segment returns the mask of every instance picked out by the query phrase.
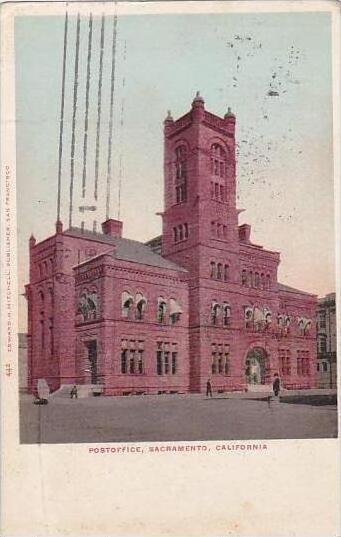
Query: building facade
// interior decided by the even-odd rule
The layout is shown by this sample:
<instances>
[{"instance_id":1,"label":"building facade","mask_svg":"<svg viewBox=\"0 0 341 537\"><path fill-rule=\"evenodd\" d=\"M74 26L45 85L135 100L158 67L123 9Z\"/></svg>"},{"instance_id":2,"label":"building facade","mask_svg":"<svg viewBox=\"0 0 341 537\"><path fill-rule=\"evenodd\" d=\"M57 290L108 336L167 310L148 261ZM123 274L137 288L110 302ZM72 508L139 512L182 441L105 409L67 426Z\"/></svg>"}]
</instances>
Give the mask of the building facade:
<instances>
[{"instance_id":1,"label":"building facade","mask_svg":"<svg viewBox=\"0 0 341 537\"><path fill-rule=\"evenodd\" d=\"M336 332L336 306L335 293L331 293L318 300L317 313L317 386L320 388L329 388L336 389L337 383L337 362L336 357L337 353Z\"/></svg>"},{"instance_id":2,"label":"building facade","mask_svg":"<svg viewBox=\"0 0 341 537\"><path fill-rule=\"evenodd\" d=\"M162 213L162 235L144 244L122 237L122 222L110 219L102 224L102 234L74 228L63 231L62 222L56 222L56 234L39 243L30 238L30 281L26 288L28 307L29 385L34 392L38 378L45 378L54 391L64 384L99 385L106 395L203 392L210 376L215 391L243 390L270 383L277 371L287 389L316 387L316 296L279 283L276 275L281 256L252 242L250 225L238 225L238 210L236 203L235 117L229 110L223 118L206 111L202 96L197 95L189 112L175 121L169 113L164 123L164 209Z\"/></svg>"}]
</instances>

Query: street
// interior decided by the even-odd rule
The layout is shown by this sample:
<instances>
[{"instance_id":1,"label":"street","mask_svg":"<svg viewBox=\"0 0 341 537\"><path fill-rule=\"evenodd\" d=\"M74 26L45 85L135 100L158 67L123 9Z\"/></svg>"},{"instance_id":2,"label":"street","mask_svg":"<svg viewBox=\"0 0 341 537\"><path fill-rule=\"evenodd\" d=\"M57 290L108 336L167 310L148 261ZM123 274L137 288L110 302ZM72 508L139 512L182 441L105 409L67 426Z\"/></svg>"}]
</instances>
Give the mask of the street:
<instances>
[{"instance_id":1,"label":"street","mask_svg":"<svg viewBox=\"0 0 341 537\"><path fill-rule=\"evenodd\" d=\"M203 395L176 395L116 397L93 397L76 399L52 397L47 405L34 405L31 395L24 394L20 395L20 443L67 443L100 442L184 441L227 440L329 438L337 436L337 405L290 404L272 401L270 405L267 400L253 399L225 394L208 399Z\"/></svg>"}]
</instances>

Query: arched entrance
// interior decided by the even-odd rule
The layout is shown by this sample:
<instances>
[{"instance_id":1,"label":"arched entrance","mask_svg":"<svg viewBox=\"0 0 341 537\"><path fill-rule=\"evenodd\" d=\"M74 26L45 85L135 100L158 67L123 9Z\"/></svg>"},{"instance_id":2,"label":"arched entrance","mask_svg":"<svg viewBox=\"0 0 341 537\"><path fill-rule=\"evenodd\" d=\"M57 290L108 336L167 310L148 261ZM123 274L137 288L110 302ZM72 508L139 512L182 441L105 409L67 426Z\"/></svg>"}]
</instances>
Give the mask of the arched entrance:
<instances>
[{"instance_id":1,"label":"arched entrance","mask_svg":"<svg viewBox=\"0 0 341 537\"><path fill-rule=\"evenodd\" d=\"M264 348L260 347L253 347L247 354L246 358L245 367L245 372L246 380L247 384L252 385L256 385L265 384L267 379L268 369L268 357L267 353Z\"/></svg>"}]
</instances>

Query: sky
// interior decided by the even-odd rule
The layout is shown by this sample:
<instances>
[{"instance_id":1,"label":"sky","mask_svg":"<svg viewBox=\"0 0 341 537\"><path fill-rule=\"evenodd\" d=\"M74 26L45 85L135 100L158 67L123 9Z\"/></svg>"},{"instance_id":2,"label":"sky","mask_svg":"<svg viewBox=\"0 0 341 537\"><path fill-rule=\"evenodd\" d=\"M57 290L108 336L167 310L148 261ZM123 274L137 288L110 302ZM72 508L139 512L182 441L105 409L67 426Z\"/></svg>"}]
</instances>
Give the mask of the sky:
<instances>
[{"instance_id":1,"label":"sky","mask_svg":"<svg viewBox=\"0 0 341 537\"><path fill-rule=\"evenodd\" d=\"M245 211L240 214L240 224L246 222L252 225L252 242L282 252L278 278L281 282L322 296L334 290L334 224L332 131L331 30L329 13L298 13L151 15L120 16L117 25L113 143L113 182L110 201L110 216L124 221L124 237L145 241L161 233L161 218L155 214L163 208L163 121L170 109L174 120L188 111L197 90L204 96L206 109L221 116L231 107L237 118L237 204ZM16 17L15 25L17 148L17 184L19 293L28 279L28 239L32 232L39 242L53 233L56 219L59 125L61 93L64 17ZM93 204L100 44L100 18L94 17L90 63L87 160L87 191L84 200L79 197L82 176L89 18L81 17L80 49L75 141L75 207L73 223L78 226L83 218L89 228L92 224L77 207ZM99 167L99 197L96 212L88 215L101 223L105 218L105 193L108 147L112 18L107 17L105 22ZM66 70L64 134L62 170L62 217L64 228L68 227L68 201L75 50L76 18L70 16ZM25 330L26 301L19 297L20 329Z\"/></svg>"}]
</instances>

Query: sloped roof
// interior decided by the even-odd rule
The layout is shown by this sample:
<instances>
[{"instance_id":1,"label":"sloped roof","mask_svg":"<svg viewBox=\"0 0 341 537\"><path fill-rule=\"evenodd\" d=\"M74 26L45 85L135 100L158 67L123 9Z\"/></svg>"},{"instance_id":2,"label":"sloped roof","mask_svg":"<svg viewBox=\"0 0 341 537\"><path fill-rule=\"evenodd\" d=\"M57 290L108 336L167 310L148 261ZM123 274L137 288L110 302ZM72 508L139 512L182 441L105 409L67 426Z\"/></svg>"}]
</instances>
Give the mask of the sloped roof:
<instances>
[{"instance_id":1,"label":"sloped roof","mask_svg":"<svg viewBox=\"0 0 341 537\"><path fill-rule=\"evenodd\" d=\"M140 242L124 238L116 238L115 241L116 248L113 255L117 258L127 261L138 262L147 265L184 272L188 272L184 268L169 260L163 257L151 249L151 247Z\"/></svg>"},{"instance_id":2,"label":"sloped roof","mask_svg":"<svg viewBox=\"0 0 341 537\"><path fill-rule=\"evenodd\" d=\"M151 247L143 243L130 239L119 237L113 237L108 235L87 230L73 227L64 232L65 235L94 240L111 244L114 248L112 254L114 258L137 263L172 270L187 272L184 268L154 252Z\"/></svg>"},{"instance_id":3,"label":"sloped roof","mask_svg":"<svg viewBox=\"0 0 341 537\"><path fill-rule=\"evenodd\" d=\"M314 294L294 288L284 284L278 283L279 290L281 291L285 291L289 292L302 294L308 296L314 296Z\"/></svg>"}]
</instances>

